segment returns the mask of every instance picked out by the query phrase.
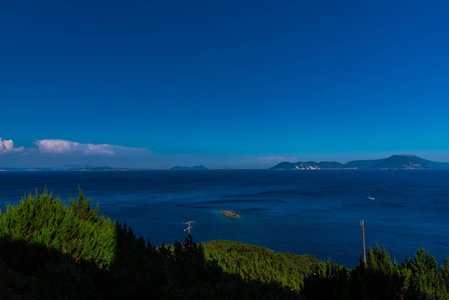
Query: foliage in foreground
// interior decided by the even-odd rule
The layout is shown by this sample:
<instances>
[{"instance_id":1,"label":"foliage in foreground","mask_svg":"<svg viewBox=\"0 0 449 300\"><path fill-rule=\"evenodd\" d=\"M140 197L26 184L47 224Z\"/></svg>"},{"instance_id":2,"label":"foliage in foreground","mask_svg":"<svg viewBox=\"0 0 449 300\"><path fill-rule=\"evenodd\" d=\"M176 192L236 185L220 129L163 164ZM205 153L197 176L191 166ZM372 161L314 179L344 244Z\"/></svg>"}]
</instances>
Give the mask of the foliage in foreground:
<instances>
[{"instance_id":1,"label":"foliage in foreground","mask_svg":"<svg viewBox=\"0 0 449 300\"><path fill-rule=\"evenodd\" d=\"M437 260L421 247L417 251L413 258L406 259L399 265L391 260L387 251L377 246L368 250L366 265L360 257L359 263L354 269L348 270L341 266L334 264L330 261L320 267L318 274L313 277L306 278L302 294L308 299L380 299L388 300L395 299L417 300L422 299L449 299L449 290L445 283L449 280L449 262L447 258L444 264L438 268Z\"/></svg>"},{"instance_id":2,"label":"foliage in foreground","mask_svg":"<svg viewBox=\"0 0 449 300\"><path fill-rule=\"evenodd\" d=\"M215 260L224 271L229 273L238 274L245 279L257 280L262 282L269 283L276 282L297 292L303 288L305 278L309 277L316 273L322 264L313 255L294 255L286 252L282 253L275 252L266 248L249 245L238 242L234 242L223 240L218 240L203 244L205 249L206 258L209 260Z\"/></svg>"},{"instance_id":3,"label":"foliage in foreground","mask_svg":"<svg viewBox=\"0 0 449 300\"><path fill-rule=\"evenodd\" d=\"M9 206L4 213L0 213L0 299L229 299L427 299L449 299L449 289L445 284L449 279L449 259L440 267L435 258L421 247L413 257L399 264L392 262L387 251L378 246L368 251L366 265L360 257L358 265L352 270L332 262L323 263L309 255L299 256L287 253L277 253L268 249L222 240L200 244L194 243L190 234L183 243L175 242L173 246L155 247L141 237L137 237L130 228L98 214L99 207L90 208L91 199L86 200L81 191L77 200L70 199L69 206L46 191L40 194L29 195L16 206Z\"/></svg>"},{"instance_id":4,"label":"foliage in foreground","mask_svg":"<svg viewBox=\"0 0 449 300\"><path fill-rule=\"evenodd\" d=\"M68 206L59 198L45 191L41 194L30 194L17 205L7 207L6 212L0 214L0 299L175 299L286 299L295 298L296 294L277 283L264 283L254 280L245 280L235 274L225 273L213 260L206 260L203 245L194 243L190 234L183 243L175 242L173 246L155 247L141 237L136 237L131 228L102 216L98 216L98 205L95 209L90 208L91 199L86 200L81 191L77 201L70 199Z\"/></svg>"}]
</instances>

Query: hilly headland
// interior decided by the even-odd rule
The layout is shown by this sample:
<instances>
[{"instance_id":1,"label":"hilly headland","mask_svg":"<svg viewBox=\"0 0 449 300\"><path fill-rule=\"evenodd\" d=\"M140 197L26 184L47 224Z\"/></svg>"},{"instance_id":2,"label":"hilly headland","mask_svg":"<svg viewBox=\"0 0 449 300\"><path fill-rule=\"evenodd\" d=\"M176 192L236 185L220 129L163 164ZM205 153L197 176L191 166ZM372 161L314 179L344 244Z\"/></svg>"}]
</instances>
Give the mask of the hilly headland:
<instances>
[{"instance_id":1,"label":"hilly headland","mask_svg":"<svg viewBox=\"0 0 449 300\"><path fill-rule=\"evenodd\" d=\"M350 161L345 164L333 161L329 161L317 162L313 161L301 162L282 162L270 168L272 170L307 170L330 169L408 169L449 169L449 163L445 162L437 162L424 159L414 155L406 155L393 155L387 158L370 160L358 160Z\"/></svg>"}]
</instances>

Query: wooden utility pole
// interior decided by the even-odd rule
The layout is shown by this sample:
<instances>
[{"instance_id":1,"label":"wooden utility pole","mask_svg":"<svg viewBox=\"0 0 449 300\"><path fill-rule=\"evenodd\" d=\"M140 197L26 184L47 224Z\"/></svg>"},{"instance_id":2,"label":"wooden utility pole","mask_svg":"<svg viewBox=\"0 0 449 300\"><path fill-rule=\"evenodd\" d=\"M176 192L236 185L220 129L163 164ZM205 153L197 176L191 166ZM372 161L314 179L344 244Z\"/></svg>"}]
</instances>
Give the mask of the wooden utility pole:
<instances>
[{"instance_id":1,"label":"wooden utility pole","mask_svg":"<svg viewBox=\"0 0 449 300\"><path fill-rule=\"evenodd\" d=\"M187 231L190 236L191 230L193 227L192 225L191 227L191 224L197 222L195 221L189 221L182 224L188 225L189 226L185 229L183 230L186 231Z\"/></svg>"},{"instance_id":2,"label":"wooden utility pole","mask_svg":"<svg viewBox=\"0 0 449 300\"><path fill-rule=\"evenodd\" d=\"M365 244L365 240L364 225L364 221L363 219L360 223L360 224L362 227L363 243L363 248L364 262L366 265L366 257Z\"/></svg>"}]
</instances>

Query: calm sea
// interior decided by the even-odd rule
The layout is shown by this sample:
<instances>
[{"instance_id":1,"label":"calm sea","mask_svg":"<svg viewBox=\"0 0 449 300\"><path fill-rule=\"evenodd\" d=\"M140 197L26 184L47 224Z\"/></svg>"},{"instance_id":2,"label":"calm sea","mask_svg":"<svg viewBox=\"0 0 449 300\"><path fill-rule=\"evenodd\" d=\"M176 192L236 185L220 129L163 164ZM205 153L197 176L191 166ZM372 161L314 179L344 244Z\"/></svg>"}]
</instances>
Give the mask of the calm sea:
<instances>
[{"instance_id":1,"label":"calm sea","mask_svg":"<svg viewBox=\"0 0 449 300\"><path fill-rule=\"evenodd\" d=\"M299 254L312 254L323 261L330 257L338 263L351 267L356 265L362 252L362 230L359 221L364 220L367 246L383 245L398 262L411 257L421 245L442 264L449 253L449 171L423 170L385 170L377 171L343 170L281 171L257 170L167 171L107 172L0 172L0 206L3 211L7 204L19 202L25 193L43 190L45 186L67 202L70 196L77 198L79 185L93 204L99 203L101 213L130 225L137 234L149 239L154 245L171 244L176 240L182 241L185 235L183 222L194 220L192 234L195 241L208 241L218 239L234 240L265 247L277 251ZM233 210L240 215L240 219L228 218L219 212L224 209ZM375 200L369 200L367 196L370 191Z\"/></svg>"}]
</instances>

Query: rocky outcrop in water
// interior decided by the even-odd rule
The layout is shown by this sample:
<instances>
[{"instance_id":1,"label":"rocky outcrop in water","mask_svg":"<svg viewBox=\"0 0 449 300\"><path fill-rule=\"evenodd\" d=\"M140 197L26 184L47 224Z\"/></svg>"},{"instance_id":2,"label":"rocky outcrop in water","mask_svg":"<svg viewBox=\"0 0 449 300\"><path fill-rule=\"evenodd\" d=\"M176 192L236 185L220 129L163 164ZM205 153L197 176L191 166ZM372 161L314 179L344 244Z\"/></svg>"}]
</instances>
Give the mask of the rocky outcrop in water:
<instances>
[{"instance_id":1,"label":"rocky outcrop in water","mask_svg":"<svg viewBox=\"0 0 449 300\"><path fill-rule=\"evenodd\" d=\"M231 210L223 210L220 212L224 215L228 217L235 218L240 218L240 216L233 211Z\"/></svg>"}]
</instances>

